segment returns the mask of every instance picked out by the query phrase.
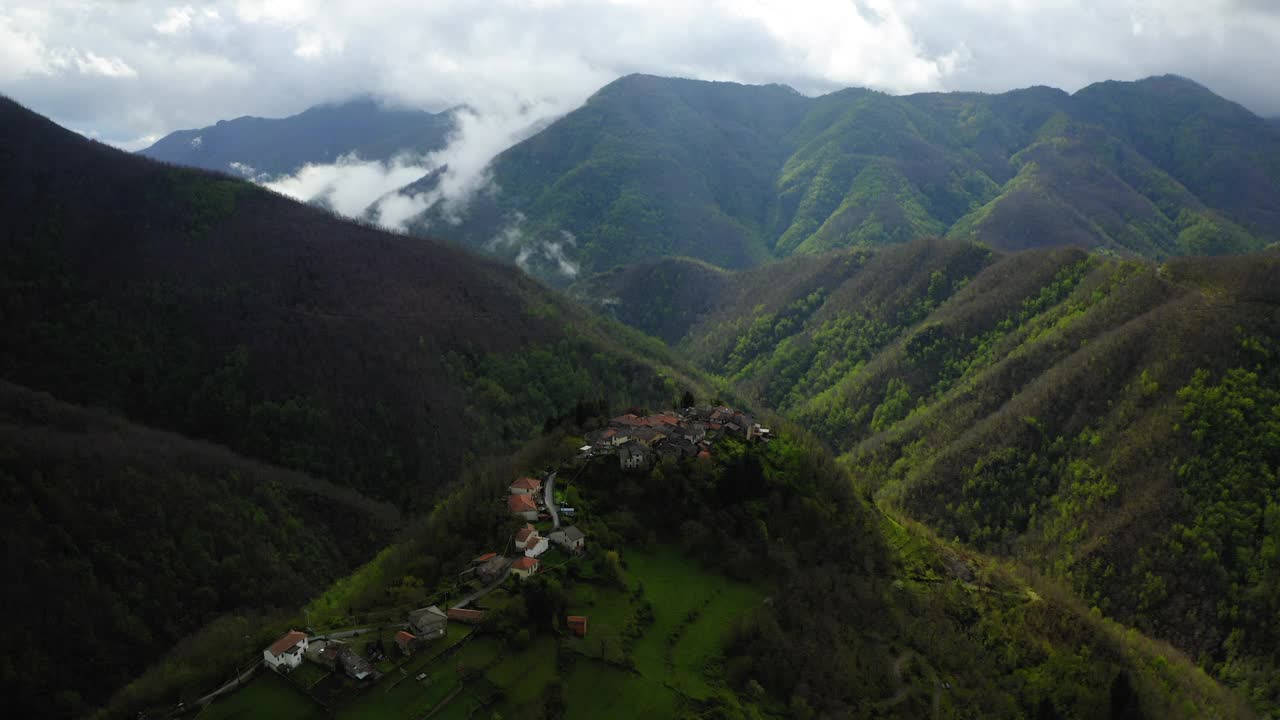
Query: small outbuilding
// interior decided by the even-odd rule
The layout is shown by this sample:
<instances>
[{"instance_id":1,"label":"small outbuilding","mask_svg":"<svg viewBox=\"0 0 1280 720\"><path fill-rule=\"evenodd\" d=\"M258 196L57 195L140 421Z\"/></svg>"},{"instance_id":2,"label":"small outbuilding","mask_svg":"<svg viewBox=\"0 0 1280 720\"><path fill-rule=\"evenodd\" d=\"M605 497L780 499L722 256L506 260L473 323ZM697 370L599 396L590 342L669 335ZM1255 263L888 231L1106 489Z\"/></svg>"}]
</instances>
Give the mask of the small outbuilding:
<instances>
[{"instance_id":1,"label":"small outbuilding","mask_svg":"<svg viewBox=\"0 0 1280 720\"><path fill-rule=\"evenodd\" d=\"M397 632L394 639L396 644L404 655L410 655L417 648L417 637L406 631L402 630Z\"/></svg>"},{"instance_id":2,"label":"small outbuilding","mask_svg":"<svg viewBox=\"0 0 1280 720\"><path fill-rule=\"evenodd\" d=\"M571 552L581 552L585 547L585 535L578 528L570 526L552 533L549 537L552 543Z\"/></svg>"},{"instance_id":3,"label":"small outbuilding","mask_svg":"<svg viewBox=\"0 0 1280 720\"><path fill-rule=\"evenodd\" d=\"M448 619L446 613L436 606L430 606L409 612L408 621L411 629L422 641L431 640L443 637L446 633Z\"/></svg>"},{"instance_id":4,"label":"small outbuilding","mask_svg":"<svg viewBox=\"0 0 1280 720\"><path fill-rule=\"evenodd\" d=\"M587 616L567 616L566 623L569 630L575 635L579 637L585 637L587 633Z\"/></svg>"}]
</instances>

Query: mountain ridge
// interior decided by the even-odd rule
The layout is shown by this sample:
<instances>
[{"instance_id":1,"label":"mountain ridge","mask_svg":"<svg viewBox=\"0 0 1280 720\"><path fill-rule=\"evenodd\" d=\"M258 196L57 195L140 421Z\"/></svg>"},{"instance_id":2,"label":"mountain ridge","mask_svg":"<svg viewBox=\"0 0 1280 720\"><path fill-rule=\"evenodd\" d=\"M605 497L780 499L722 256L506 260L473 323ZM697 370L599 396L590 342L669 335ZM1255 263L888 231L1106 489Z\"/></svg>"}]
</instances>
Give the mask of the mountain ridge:
<instances>
[{"instance_id":1,"label":"mountain ridge","mask_svg":"<svg viewBox=\"0 0 1280 720\"><path fill-rule=\"evenodd\" d=\"M574 111L496 157L491 166L495 191L473 199L455 232L459 241L514 256L521 246L503 247L492 240L517 221L524 236L556 243L566 233L575 240L563 249L589 274L655 255L692 256L734 270L799 253L817 253L850 246L873 246L944 234L973 238L1004 249L1070 244L1162 259L1183 254L1213 254L1257 250L1280 237L1280 145L1267 123L1189 80L1165 75L1128 83L1096 83L1072 94L1041 86L1000 93L926 93L898 97L855 87L810 99L787 88L630 75L610 83ZM564 284L552 262L532 267L541 277ZM1174 136L1182 138L1180 156L1163 149ZM430 227L442 219L430 210L423 223Z\"/></svg>"},{"instance_id":2,"label":"mountain ridge","mask_svg":"<svg viewBox=\"0 0 1280 720\"><path fill-rule=\"evenodd\" d=\"M153 159L255 179L292 175L308 164L332 164L344 156L355 154L362 160L388 161L400 153L421 155L443 148L455 127L454 108L437 113L390 108L371 97L314 106L294 115L281 118L243 116L200 128L173 131L137 154Z\"/></svg>"}]
</instances>

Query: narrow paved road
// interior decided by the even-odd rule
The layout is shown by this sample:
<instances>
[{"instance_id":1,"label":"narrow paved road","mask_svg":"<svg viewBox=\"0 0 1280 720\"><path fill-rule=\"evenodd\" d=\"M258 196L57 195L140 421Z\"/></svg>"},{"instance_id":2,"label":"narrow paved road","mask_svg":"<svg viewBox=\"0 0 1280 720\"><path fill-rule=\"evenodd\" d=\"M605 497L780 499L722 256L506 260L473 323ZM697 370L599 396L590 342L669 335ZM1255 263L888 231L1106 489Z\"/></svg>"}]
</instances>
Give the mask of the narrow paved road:
<instances>
[{"instance_id":1,"label":"narrow paved road","mask_svg":"<svg viewBox=\"0 0 1280 720\"><path fill-rule=\"evenodd\" d=\"M489 585L478 590L466 596L459 601L450 606L451 609L462 608L480 598L484 596L501 586L511 572L509 565L501 576Z\"/></svg>"},{"instance_id":2,"label":"narrow paved road","mask_svg":"<svg viewBox=\"0 0 1280 720\"><path fill-rule=\"evenodd\" d=\"M553 521L553 529L559 529L560 525L559 515L554 502L554 483L556 478L557 472L553 471L544 479L544 504L548 510Z\"/></svg>"}]
</instances>

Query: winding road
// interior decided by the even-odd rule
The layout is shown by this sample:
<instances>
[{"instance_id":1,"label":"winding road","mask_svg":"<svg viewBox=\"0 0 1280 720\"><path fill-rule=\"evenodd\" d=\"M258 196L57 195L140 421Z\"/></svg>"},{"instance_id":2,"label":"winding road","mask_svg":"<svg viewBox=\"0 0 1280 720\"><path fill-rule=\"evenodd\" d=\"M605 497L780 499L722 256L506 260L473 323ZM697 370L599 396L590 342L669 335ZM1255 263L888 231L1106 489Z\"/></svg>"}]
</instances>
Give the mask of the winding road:
<instances>
[{"instance_id":1,"label":"winding road","mask_svg":"<svg viewBox=\"0 0 1280 720\"><path fill-rule=\"evenodd\" d=\"M559 529L560 525L559 515L554 502L554 483L557 475L557 471L551 471L544 480L544 503L553 521L553 529Z\"/></svg>"}]
</instances>

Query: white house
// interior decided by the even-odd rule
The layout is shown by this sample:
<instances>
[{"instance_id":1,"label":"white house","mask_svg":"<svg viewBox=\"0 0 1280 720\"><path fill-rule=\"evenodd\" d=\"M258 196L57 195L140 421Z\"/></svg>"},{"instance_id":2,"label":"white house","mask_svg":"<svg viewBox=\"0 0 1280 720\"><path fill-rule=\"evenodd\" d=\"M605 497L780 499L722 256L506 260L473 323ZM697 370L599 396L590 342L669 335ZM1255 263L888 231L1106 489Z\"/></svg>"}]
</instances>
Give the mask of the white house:
<instances>
[{"instance_id":1,"label":"white house","mask_svg":"<svg viewBox=\"0 0 1280 720\"><path fill-rule=\"evenodd\" d=\"M548 539L544 537L535 535L526 546L524 550L524 555L531 558L539 556L548 550L549 544Z\"/></svg>"},{"instance_id":2,"label":"white house","mask_svg":"<svg viewBox=\"0 0 1280 720\"><path fill-rule=\"evenodd\" d=\"M285 672L297 667L301 662L308 645L307 635L301 631L291 630L262 652L267 666L278 671Z\"/></svg>"}]
</instances>

